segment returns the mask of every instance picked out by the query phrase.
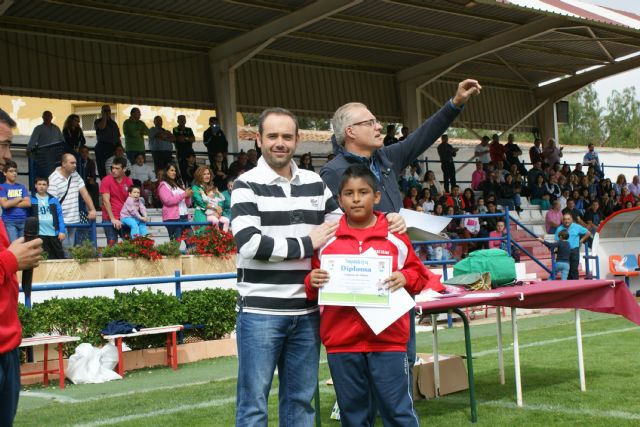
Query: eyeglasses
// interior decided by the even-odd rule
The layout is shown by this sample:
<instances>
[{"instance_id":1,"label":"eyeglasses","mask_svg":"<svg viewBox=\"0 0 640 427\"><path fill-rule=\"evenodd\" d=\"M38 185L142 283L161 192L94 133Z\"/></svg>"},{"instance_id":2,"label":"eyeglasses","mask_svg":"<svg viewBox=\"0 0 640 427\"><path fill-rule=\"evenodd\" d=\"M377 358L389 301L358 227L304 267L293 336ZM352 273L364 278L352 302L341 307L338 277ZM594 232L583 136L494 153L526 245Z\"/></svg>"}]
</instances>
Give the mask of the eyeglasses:
<instances>
[{"instance_id":1,"label":"eyeglasses","mask_svg":"<svg viewBox=\"0 0 640 427\"><path fill-rule=\"evenodd\" d=\"M354 123L348 126L356 126L363 125L371 127L373 127L376 125L380 125L381 122L374 118L372 119L371 119L355 123Z\"/></svg>"}]
</instances>

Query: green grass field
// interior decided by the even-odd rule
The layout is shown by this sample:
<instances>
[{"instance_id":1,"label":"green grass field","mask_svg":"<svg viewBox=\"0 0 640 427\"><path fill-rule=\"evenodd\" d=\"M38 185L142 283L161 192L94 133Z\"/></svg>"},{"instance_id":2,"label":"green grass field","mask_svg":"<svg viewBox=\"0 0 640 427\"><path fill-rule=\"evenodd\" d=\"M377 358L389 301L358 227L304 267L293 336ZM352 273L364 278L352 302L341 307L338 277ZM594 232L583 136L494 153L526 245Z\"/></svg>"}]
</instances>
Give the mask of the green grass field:
<instances>
[{"instance_id":1,"label":"green grass field","mask_svg":"<svg viewBox=\"0 0 640 427\"><path fill-rule=\"evenodd\" d=\"M570 426L578 425L639 426L640 420L640 328L622 318L586 312L582 312L587 391L580 393L579 386L573 312L520 319L518 323L524 399L524 408L516 407L510 327L510 320L503 323L505 354L506 385L500 385L498 380L495 323L472 325L475 376L479 418L478 425L505 426L523 425ZM137 371L127 374L123 381L92 385L69 385L61 392L55 382L47 388L32 387L22 393L15 426L77 425L82 426L123 425L131 426L186 425L229 426L234 424L236 359L229 357L181 365L176 373L166 368ZM422 425L436 426L471 425L467 392L461 392L438 399L417 401L416 406ZM324 384L330 373L323 354L320 369L321 414L323 425L340 425L329 417L335 398L333 389ZM462 327L439 331L441 354L464 354L464 341ZM277 376L270 397L270 425L277 425ZM418 337L418 351L430 353L432 334L422 332Z\"/></svg>"}]
</instances>

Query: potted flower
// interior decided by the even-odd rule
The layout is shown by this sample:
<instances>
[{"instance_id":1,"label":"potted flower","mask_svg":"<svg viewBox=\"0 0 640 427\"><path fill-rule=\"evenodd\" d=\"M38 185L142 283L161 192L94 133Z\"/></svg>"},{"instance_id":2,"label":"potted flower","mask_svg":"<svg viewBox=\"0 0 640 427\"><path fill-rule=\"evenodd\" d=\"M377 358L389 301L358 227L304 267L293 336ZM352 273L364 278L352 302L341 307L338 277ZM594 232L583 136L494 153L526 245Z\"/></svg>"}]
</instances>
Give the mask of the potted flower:
<instances>
[{"instance_id":1,"label":"potted flower","mask_svg":"<svg viewBox=\"0 0 640 427\"><path fill-rule=\"evenodd\" d=\"M188 255L182 257L182 270L183 274L199 274L233 272L236 271L235 255L238 251L232 234L221 230L217 227L212 226L208 226L197 230L186 230L181 239L186 243Z\"/></svg>"}]
</instances>

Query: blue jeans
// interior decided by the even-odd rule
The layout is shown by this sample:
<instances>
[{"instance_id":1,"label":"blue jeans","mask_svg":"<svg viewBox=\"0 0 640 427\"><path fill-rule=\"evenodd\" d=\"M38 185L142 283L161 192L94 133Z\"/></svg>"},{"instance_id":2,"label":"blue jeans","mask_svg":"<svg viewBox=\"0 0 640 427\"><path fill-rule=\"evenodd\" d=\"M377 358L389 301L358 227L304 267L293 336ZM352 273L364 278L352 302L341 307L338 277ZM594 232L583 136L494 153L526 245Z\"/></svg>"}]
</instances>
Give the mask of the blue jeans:
<instances>
[{"instance_id":1,"label":"blue jeans","mask_svg":"<svg viewBox=\"0 0 640 427\"><path fill-rule=\"evenodd\" d=\"M238 365L236 426L268 426L268 398L276 366L279 378L279 426L312 426L314 422L314 409L311 403L317 386L320 342L319 335L319 312L301 316L275 315L264 315L243 312L241 308L237 316L236 330L239 366Z\"/></svg>"},{"instance_id":2,"label":"blue jeans","mask_svg":"<svg viewBox=\"0 0 640 427\"><path fill-rule=\"evenodd\" d=\"M9 242L13 242L24 235L24 230L25 220L16 220L18 221L10 220L4 220L5 227L8 236Z\"/></svg>"},{"instance_id":3,"label":"blue jeans","mask_svg":"<svg viewBox=\"0 0 640 427\"><path fill-rule=\"evenodd\" d=\"M20 386L20 362L19 349L17 348L6 353L0 354L0 426L12 426L14 418L16 414L18 405Z\"/></svg>"},{"instance_id":4,"label":"blue jeans","mask_svg":"<svg viewBox=\"0 0 640 427\"><path fill-rule=\"evenodd\" d=\"M147 236L148 232L146 223L135 218L131 217L127 217L121 220L121 221L130 228L130 234L131 238L138 236Z\"/></svg>"},{"instance_id":5,"label":"blue jeans","mask_svg":"<svg viewBox=\"0 0 640 427\"><path fill-rule=\"evenodd\" d=\"M413 407L411 372L404 352L373 352L369 353L332 353L327 355L330 370L336 392L342 426L363 426L372 425L372 402L375 402L375 406L382 419L384 426L419 426L419 421Z\"/></svg>"},{"instance_id":6,"label":"blue jeans","mask_svg":"<svg viewBox=\"0 0 640 427\"><path fill-rule=\"evenodd\" d=\"M560 261L556 262L556 271L560 273L561 275L561 280L567 280L569 273L570 268L570 264L567 262L563 262Z\"/></svg>"}]
</instances>

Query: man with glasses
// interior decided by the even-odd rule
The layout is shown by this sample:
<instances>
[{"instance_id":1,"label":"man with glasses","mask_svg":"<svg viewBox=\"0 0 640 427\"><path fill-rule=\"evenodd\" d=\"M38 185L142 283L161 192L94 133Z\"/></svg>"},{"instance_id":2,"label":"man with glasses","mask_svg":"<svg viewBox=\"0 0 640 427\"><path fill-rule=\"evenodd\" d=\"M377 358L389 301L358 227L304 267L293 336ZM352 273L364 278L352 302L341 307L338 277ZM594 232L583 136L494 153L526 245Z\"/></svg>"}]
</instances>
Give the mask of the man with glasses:
<instances>
[{"instance_id":1,"label":"man with glasses","mask_svg":"<svg viewBox=\"0 0 640 427\"><path fill-rule=\"evenodd\" d=\"M463 106L471 96L480 93L481 87L477 80L468 79L459 83L456 94L443 107L403 140L389 146L383 146L382 127L379 122L363 103L349 103L342 106L335 112L332 122L334 133L332 139L336 156L321 169L320 175L333 194L338 194L338 187L343 173L351 164L358 163L364 164L372 170L378 180L378 188L382 195L380 202L373 209L384 212L398 212L403 206L397 179L404 169L410 165L444 133L460 112ZM415 359L415 316L411 315L411 336L408 346L408 358L409 366L413 366Z\"/></svg>"},{"instance_id":2,"label":"man with glasses","mask_svg":"<svg viewBox=\"0 0 640 427\"><path fill-rule=\"evenodd\" d=\"M114 155L115 146L120 145L120 131L118 125L111 117L111 109L109 105L103 105L101 109L101 117L95 120L94 125L96 132L96 136L97 142L94 148L99 177L102 179L108 174L105 166L107 159Z\"/></svg>"}]
</instances>

